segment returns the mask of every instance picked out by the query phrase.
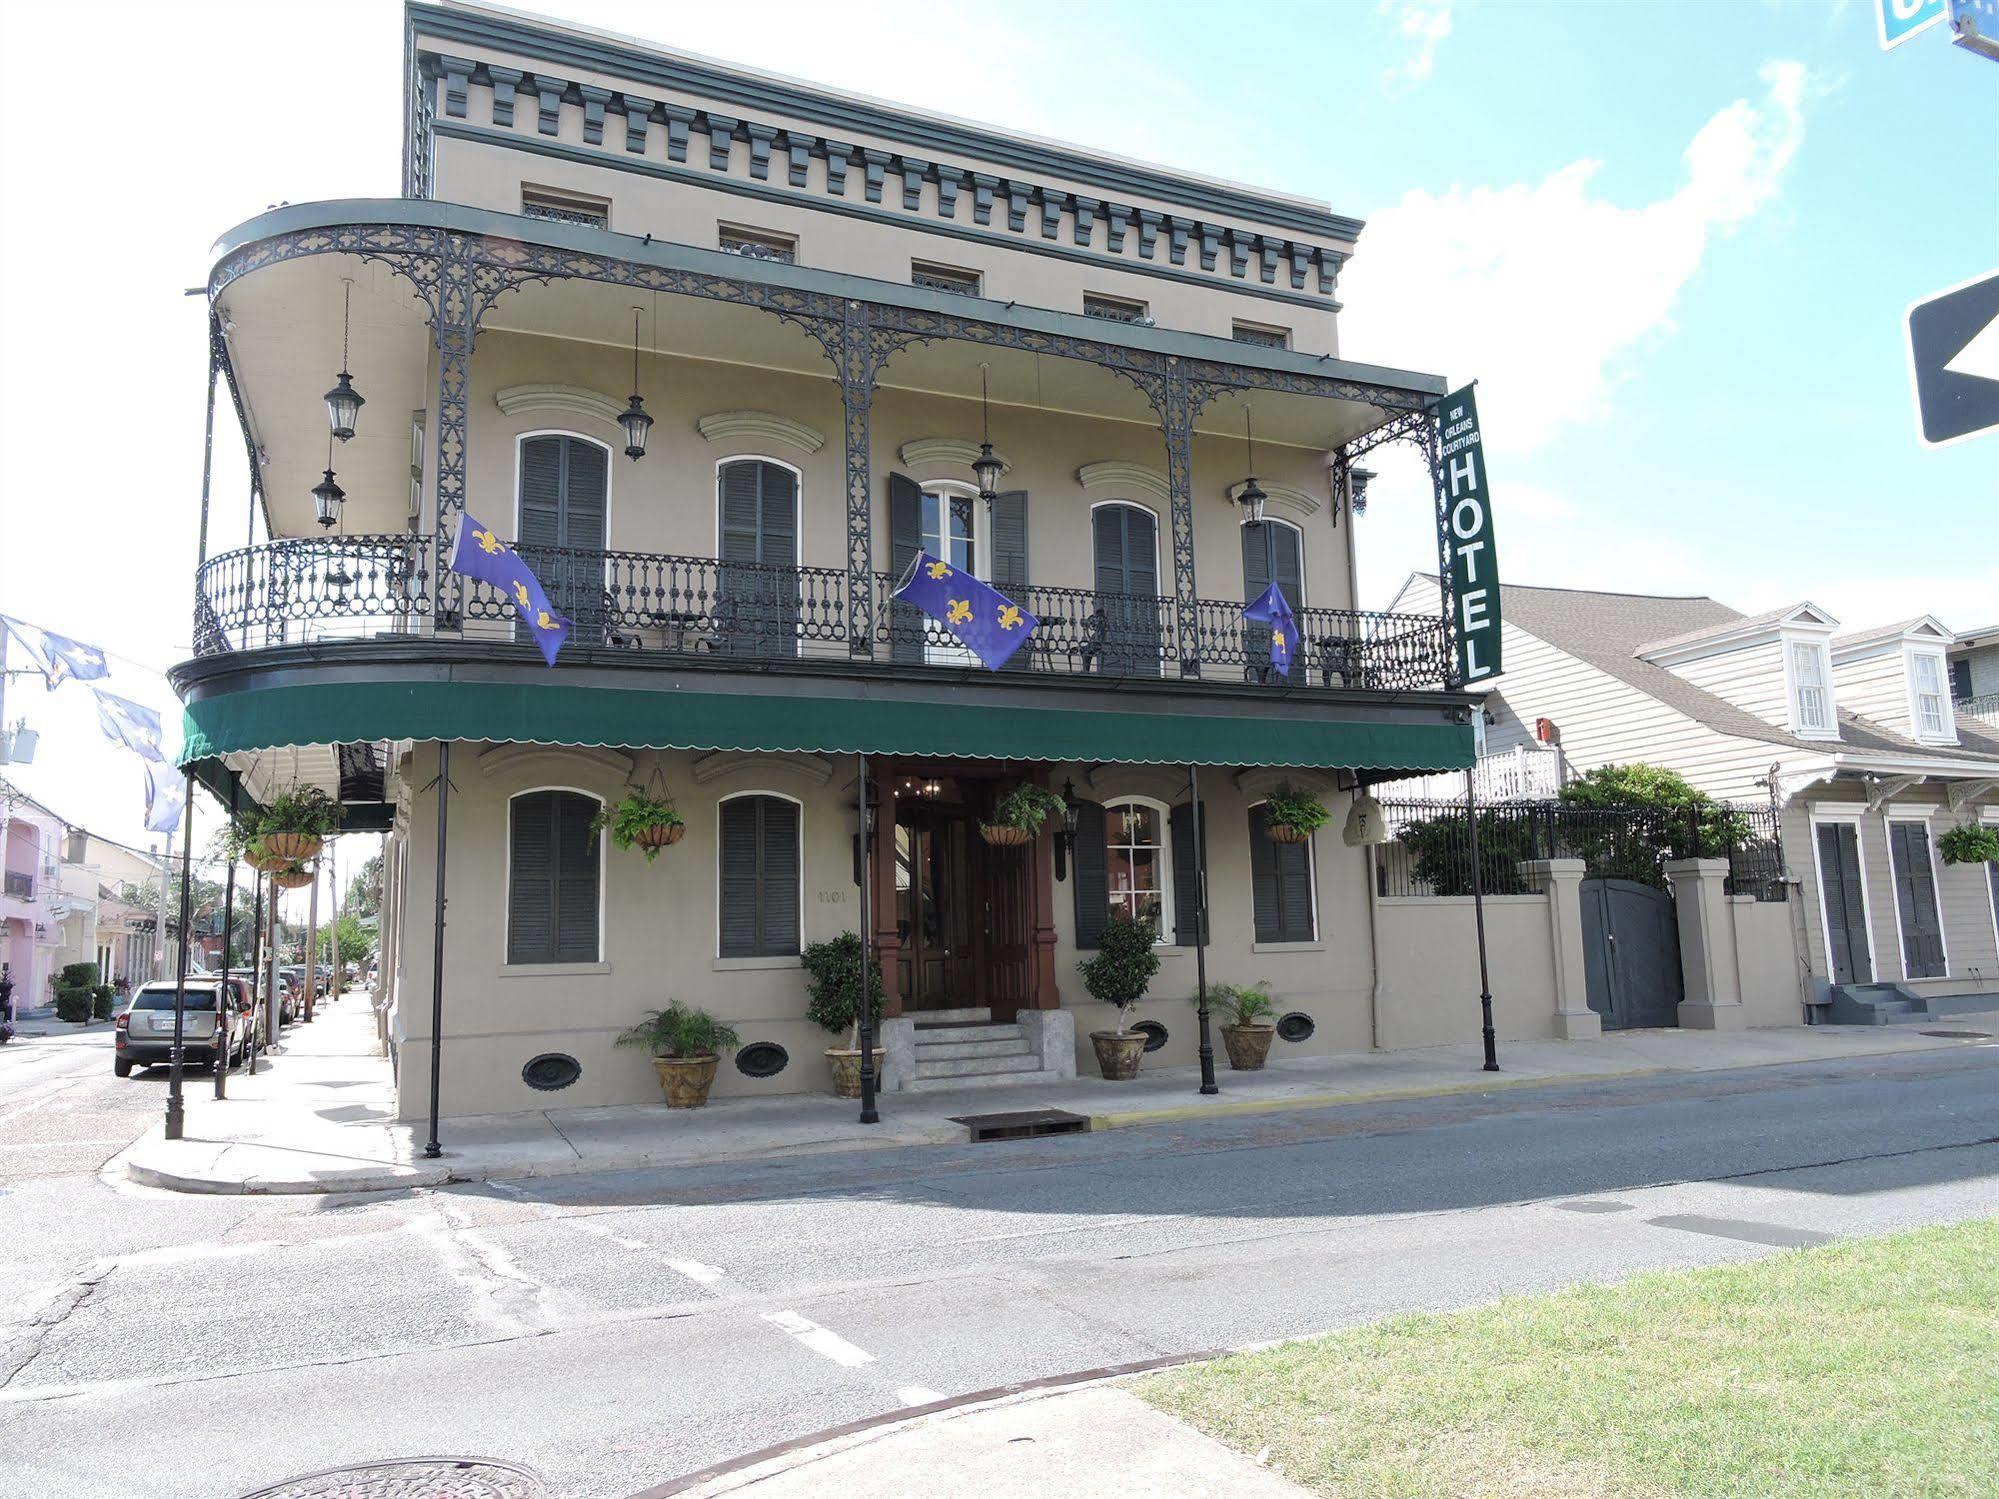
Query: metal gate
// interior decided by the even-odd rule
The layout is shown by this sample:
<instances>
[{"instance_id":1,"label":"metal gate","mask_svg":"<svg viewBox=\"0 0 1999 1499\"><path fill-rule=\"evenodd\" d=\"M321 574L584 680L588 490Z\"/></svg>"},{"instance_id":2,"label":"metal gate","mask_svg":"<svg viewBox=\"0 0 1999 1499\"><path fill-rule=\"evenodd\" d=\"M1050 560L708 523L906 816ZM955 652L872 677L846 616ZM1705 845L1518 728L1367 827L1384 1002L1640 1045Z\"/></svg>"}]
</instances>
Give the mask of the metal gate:
<instances>
[{"instance_id":1,"label":"metal gate","mask_svg":"<svg viewBox=\"0 0 1999 1499\"><path fill-rule=\"evenodd\" d=\"M1678 1025L1677 1009L1684 995L1675 905L1670 891L1625 879L1601 878L1580 882L1587 1004L1600 1016L1604 1030Z\"/></svg>"}]
</instances>

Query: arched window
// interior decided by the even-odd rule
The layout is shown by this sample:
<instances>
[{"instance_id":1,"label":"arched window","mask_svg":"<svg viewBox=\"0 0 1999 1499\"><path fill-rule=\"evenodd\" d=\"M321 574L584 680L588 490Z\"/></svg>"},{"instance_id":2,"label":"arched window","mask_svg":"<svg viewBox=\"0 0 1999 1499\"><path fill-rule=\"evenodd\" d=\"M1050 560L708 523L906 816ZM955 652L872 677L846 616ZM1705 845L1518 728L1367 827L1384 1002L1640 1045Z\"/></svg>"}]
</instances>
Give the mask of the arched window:
<instances>
[{"instance_id":1,"label":"arched window","mask_svg":"<svg viewBox=\"0 0 1999 1499\"><path fill-rule=\"evenodd\" d=\"M718 954L722 959L797 955L801 945L801 820L799 804L787 797L751 792L726 799L719 806L718 873Z\"/></svg>"},{"instance_id":2,"label":"arched window","mask_svg":"<svg viewBox=\"0 0 1999 1499\"><path fill-rule=\"evenodd\" d=\"M1153 922L1161 942L1171 941L1174 931L1174 894L1168 810L1150 799L1132 798L1106 804L1104 811L1106 893L1110 911L1121 911L1134 919Z\"/></svg>"},{"instance_id":3,"label":"arched window","mask_svg":"<svg viewBox=\"0 0 1999 1499\"><path fill-rule=\"evenodd\" d=\"M520 438L518 459L519 481L517 535L520 554L534 571L555 610L573 620L579 640L601 639L605 607L603 552L608 544L609 448L591 439L564 433L531 434Z\"/></svg>"},{"instance_id":4,"label":"arched window","mask_svg":"<svg viewBox=\"0 0 1999 1499\"><path fill-rule=\"evenodd\" d=\"M1159 675L1163 669L1163 641L1159 603L1158 517L1144 507L1121 501L1096 504L1092 510L1094 586L1101 635L1095 660L1097 670L1112 675Z\"/></svg>"},{"instance_id":5,"label":"arched window","mask_svg":"<svg viewBox=\"0 0 1999 1499\"><path fill-rule=\"evenodd\" d=\"M1253 602L1275 581L1294 612L1305 608L1301 531L1290 523L1267 518L1261 525L1240 527L1243 561L1245 602ZM1244 623L1243 638L1246 664L1253 678L1263 681L1270 668L1270 628L1262 624ZM1308 668L1303 650L1293 649L1289 680L1300 685L1306 680Z\"/></svg>"},{"instance_id":6,"label":"arched window","mask_svg":"<svg viewBox=\"0 0 1999 1499\"><path fill-rule=\"evenodd\" d=\"M718 464L718 590L722 599L723 651L768 658L796 653L798 632L799 476L790 466L762 458L740 458Z\"/></svg>"},{"instance_id":7,"label":"arched window","mask_svg":"<svg viewBox=\"0 0 1999 1499\"><path fill-rule=\"evenodd\" d=\"M601 961L601 927L601 837L591 826L602 804L595 797L567 790L544 790L517 794L510 802L506 962L515 965Z\"/></svg>"},{"instance_id":8,"label":"arched window","mask_svg":"<svg viewBox=\"0 0 1999 1499\"><path fill-rule=\"evenodd\" d=\"M1248 815L1255 942L1264 943L1307 943L1316 940L1316 909L1312 843L1276 842L1268 836L1264 803L1251 806Z\"/></svg>"}]
</instances>

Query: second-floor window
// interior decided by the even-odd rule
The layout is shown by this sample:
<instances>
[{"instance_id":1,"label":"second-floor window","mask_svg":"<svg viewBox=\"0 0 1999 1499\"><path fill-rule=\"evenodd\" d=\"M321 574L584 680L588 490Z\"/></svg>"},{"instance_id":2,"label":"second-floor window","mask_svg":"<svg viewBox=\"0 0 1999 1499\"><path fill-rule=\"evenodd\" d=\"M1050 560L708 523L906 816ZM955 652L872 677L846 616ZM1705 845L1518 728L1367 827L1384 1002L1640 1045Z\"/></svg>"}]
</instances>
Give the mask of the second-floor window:
<instances>
[{"instance_id":1,"label":"second-floor window","mask_svg":"<svg viewBox=\"0 0 1999 1499\"><path fill-rule=\"evenodd\" d=\"M1792 679L1794 728L1802 734L1827 734L1833 731L1832 705L1827 680L1825 645L1814 641L1794 641L1789 646Z\"/></svg>"},{"instance_id":2,"label":"second-floor window","mask_svg":"<svg viewBox=\"0 0 1999 1499\"><path fill-rule=\"evenodd\" d=\"M519 451L518 540L556 610L570 618L584 636L602 628L605 609L603 561L600 555L607 545L609 448L591 440L567 434L546 434L522 438Z\"/></svg>"},{"instance_id":3,"label":"second-floor window","mask_svg":"<svg viewBox=\"0 0 1999 1499\"><path fill-rule=\"evenodd\" d=\"M718 582L721 647L725 652L765 656L789 654L797 650L799 605L798 554L798 474L781 464L761 459L741 459L722 464L718 472Z\"/></svg>"},{"instance_id":4,"label":"second-floor window","mask_svg":"<svg viewBox=\"0 0 1999 1499\"><path fill-rule=\"evenodd\" d=\"M797 238L788 234L724 223L718 228L718 245L721 250L749 258L791 264L797 261Z\"/></svg>"},{"instance_id":5,"label":"second-floor window","mask_svg":"<svg viewBox=\"0 0 1999 1499\"><path fill-rule=\"evenodd\" d=\"M1917 735L1927 738L1946 738L1952 734L1951 712L1944 684L1943 657L1932 652L1922 651L1910 655L1909 666Z\"/></svg>"},{"instance_id":6,"label":"second-floor window","mask_svg":"<svg viewBox=\"0 0 1999 1499\"><path fill-rule=\"evenodd\" d=\"M911 283L916 287L962 295L977 296L981 294L982 278L978 271L915 260L912 264Z\"/></svg>"},{"instance_id":7,"label":"second-floor window","mask_svg":"<svg viewBox=\"0 0 1999 1499\"><path fill-rule=\"evenodd\" d=\"M1083 299L1083 311L1086 316L1133 324L1149 322L1148 306L1145 302L1107 295L1085 292Z\"/></svg>"},{"instance_id":8,"label":"second-floor window","mask_svg":"<svg viewBox=\"0 0 1999 1499\"><path fill-rule=\"evenodd\" d=\"M1232 336L1235 341L1276 349L1289 349L1291 340L1290 329L1278 326L1236 321L1232 325Z\"/></svg>"},{"instance_id":9,"label":"second-floor window","mask_svg":"<svg viewBox=\"0 0 1999 1499\"><path fill-rule=\"evenodd\" d=\"M610 200L555 189L525 185L522 189L522 215L529 218L601 228L609 227Z\"/></svg>"}]
</instances>

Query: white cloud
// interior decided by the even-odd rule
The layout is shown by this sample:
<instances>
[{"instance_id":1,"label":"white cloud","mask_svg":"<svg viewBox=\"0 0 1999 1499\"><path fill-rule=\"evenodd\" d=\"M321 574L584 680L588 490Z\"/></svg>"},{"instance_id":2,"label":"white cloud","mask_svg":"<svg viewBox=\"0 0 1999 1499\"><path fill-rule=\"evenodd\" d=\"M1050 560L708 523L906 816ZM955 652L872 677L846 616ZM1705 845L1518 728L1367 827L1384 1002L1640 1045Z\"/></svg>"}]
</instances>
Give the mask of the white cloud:
<instances>
[{"instance_id":1,"label":"white cloud","mask_svg":"<svg viewBox=\"0 0 1999 1499\"><path fill-rule=\"evenodd\" d=\"M1377 13L1394 17L1396 34L1413 44L1413 50L1402 62L1386 71L1383 81L1390 86L1420 82L1432 76L1438 47L1452 32L1452 9L1448 0L1381 0Z\"/></svg>"},{"instance_id":2,"label":"white cloud","mask_svg":"<svg viewBox=\"0 0 1999 1499\"><path fill-rule=\"evenodd\" d=\"M1762 68L1763 94L1724 106L1699 129L1683 152L1684 181L1669 195L1636 207L1619 206L1593 191L1602 161L1579 159L1532 183L1411 192L1373 217L1344 282L1343 352L1350 357L1479 377L1482 425L1493 448L1518 453L1542 446L1569 425L1607 416L1621 360L1650 336L1670 329L1672 308L1715 236L1728 234L1775 200L1802 141L1808 76L1803 64L1775 60Z\"/></svg>"}]
</instances>

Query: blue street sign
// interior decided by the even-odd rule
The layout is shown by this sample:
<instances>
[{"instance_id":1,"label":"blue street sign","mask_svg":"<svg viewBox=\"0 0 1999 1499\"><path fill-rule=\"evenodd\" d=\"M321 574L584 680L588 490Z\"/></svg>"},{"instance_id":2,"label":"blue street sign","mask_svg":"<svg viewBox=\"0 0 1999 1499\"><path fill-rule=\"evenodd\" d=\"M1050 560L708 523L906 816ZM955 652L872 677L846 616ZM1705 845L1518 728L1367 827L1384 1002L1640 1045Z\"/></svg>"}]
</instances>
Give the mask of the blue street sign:
<instances>
[{"instance_id":1,"label":"blue street sign","mask_svg":"<svg viewBox=\"0 0 1999 1499\"><path fill-rule=\"evenodd\" d=\"M1993 60L1999 61L1999 0L1949 0L1949 15L1956 45Z\"/></svg>"},{"instance_id":2,"label":"blue street sign","mask_svg":"<svg viewBox=\"0 0 1999 1499\"><path fill-rule=\"evenodd\" d=\"M1875 0L1880 45L1883 50L1891 49L1944 18L1946 0Z\"/></svg>"}]
</instances>

